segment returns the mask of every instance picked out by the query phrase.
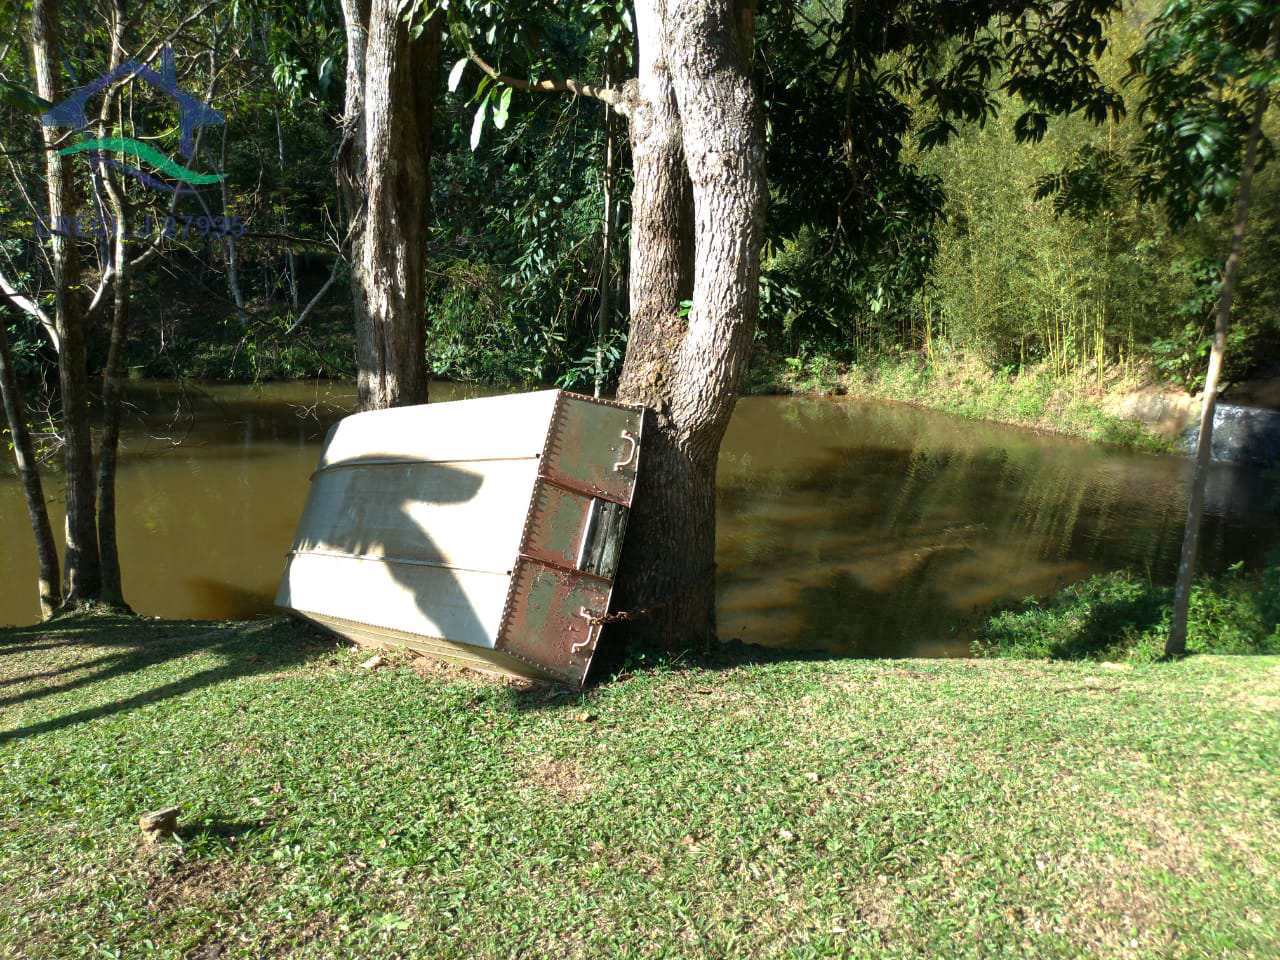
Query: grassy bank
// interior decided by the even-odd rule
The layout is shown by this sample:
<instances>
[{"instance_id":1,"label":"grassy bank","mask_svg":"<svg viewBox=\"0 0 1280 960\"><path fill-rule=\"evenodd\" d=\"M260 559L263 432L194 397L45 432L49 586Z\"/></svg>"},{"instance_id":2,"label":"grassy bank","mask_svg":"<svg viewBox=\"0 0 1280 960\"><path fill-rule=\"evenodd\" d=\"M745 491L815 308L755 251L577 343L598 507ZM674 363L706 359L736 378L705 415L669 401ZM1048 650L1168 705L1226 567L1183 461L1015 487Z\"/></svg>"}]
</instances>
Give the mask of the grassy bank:
<instances>
[{"instance_id":1,"label":"grassy bank","mask_svg":"<svg viewBox=\"0 0 1280 960\"><path fill-rule=\"evenodd\" d=\"M0 808L0 957L331 957L830 957L1273 957L1280 949L1280 836L1275 775L1280 759L1280 658L1196 657L1173 666L1111 666L1033 662L744 660L636 672L581 696L517 689L455 675L358 667L363 657L280 620L217 624L99 619L0 632ZM180 840L150 850L139 843L136 815L173 802L183 807Z\"/></svg>"},{"instance_id":2,"label":"grassy bank","mask_svg":"<svg viewBox=\"0 0 1280 960\"><path fill-rule=\"evenodd\" d=\"M1021 658L1149 662L1162 658L1172 617L1173 589L1156 585L1129 572L1110 572L1068 586L1046 600L1030 600L990 617L973 649L980 656ZM1190 653L1253 654L1280 654L1280 566L1272 565L1261 571L1247 571L1239 564L1218 577L1201 578L1194 583L1189 598L1187 648Z\"/></svg>"},{"instance_id":3,"label":"grassy bank","mask_svg":"<svg viewBox=\"0 0 1280 960\"><path fill-rule=\"evenodd\" d=\"M755 393L780 392L838 394L903 402L971 419L1007 423L1094 441L1156 452L1169 452L1175 445L1169 437L1158 434L1140 422L1116 414L1117 400L1149 384L1113 369L1100 382L1096 377L1056 376L1041 366L1010 370L993 370L987 365L964 357L940 355L930 362L917 355L889 356L867 365L841 363L823 355L807 358L758 357L748 387Z\"/></svg>"}]
</instances>

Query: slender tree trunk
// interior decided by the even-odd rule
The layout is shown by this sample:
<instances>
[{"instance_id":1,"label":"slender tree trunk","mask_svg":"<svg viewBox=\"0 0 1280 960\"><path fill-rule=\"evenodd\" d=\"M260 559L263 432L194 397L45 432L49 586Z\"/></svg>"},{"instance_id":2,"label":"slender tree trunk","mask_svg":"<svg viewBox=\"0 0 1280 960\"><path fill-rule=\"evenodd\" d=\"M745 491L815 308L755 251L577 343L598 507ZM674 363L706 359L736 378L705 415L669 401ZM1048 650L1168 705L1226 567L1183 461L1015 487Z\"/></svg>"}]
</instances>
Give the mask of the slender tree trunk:
<instances>
[{"instance_id":1,"label":"slender tree trunk","mask_svg":"<svg viewBox=\"0 0 1280 960\"><path fill-rule=\"evenodd\" d=\"M97 522L102 574L101 601L125 609L117 536L116 507L116 480L124 378L125 347L127 342L131 288L130 266L128 255L128 212L123 198L107 172L107 187L115 223L113 250L114 283L113 288L113 310L110 329L107 361L103 373L103 423L99 443L97 490L98 506Z\"/></svg>"},{"instance_id":2,"label":"slender tree trunk","mask_svg":"<svg viewBox=\"0 0 1280 960\"><path fill-rule=\"evenodd\" d=\"M418 39L412 39L395 0L373 0L364 8L355 0L343 0L349 47L348 84L344 138L339 154L339 177L353 227L350 237L359 401L363 410L426 402L424 271L430 185L431 127L437 86L443 16L432 16ZM357 95L350 89L354 80L362 87Z\"/></svg>"},{"instance_id":3,"label":"slender tree trunk","mask_svg":"<svg viewBox=\"0 0 1280 960\"><path fill-rule=\"evenodd\" d=\"M101 583L95 512L94 478L83 311L80 301L81 271L74 239L63 229L74 221L78 211L77 198L67 168L67 161L54 149L59 135L55 128L43 127L44 137L52 272L55 296L55 320L61 344L58 360L66 466L66 512L65 599L70 604L98 597ZM43 99L55 103L62 97L58 75L60 59L57 31L59 16L57 0L32 0L32 52L37 92Z\"/></svg>"},{"instance_id":4,"label":"slender tree trunk","mask_svg":"<svg viewBox=\"0 0 1280 960\"><path fill-rule=\"evenodd\" d=\"M101 179L114 226L111 247L111 266L114 276L112 291L112 317L109 330L108 355L103 373L102 404L103 425L99 440L97 490L98 513L97 520L102 583L99 599L113 606L127 609L124 599L117 536L116 507L116 481L125 361L131 291L131 267L129 257L129 210L122 183L110 168L103 168ZM124 0L114 0L112 7L112 70L124 60L124 32L127 19ZM104 99L99 126L99 137L108 135L107 119L116 102L113 96Z\"/></svg>"},{"instance_id":5,"label":"slender tree trunk","mask_svg":"<svg viewBox=\"0 0 1280 960\"><path fill-rule=\"evenodd\" d=\"M295 255L292 246L285 246L286 264L286 278L289 294L290 305L295 312L299 309L300 303ZM278 107L273 107L277 140L277 153L278 167L282 178L286 173L286 164L285 149L282 125ZM282 226L283 232L289 233L289 221L286 207Z\"/></svg>"},{"instance_id":6,"label":"slender tree trunk","mask_svg":"<svg viewBox=\"0 0 1280 960\"><path fill-rule=\"evenodd\" d=\"M364 168L365 146L364 122L365 62L368 34L369 0L342 0L347 55L345 81L345 97L341 137L336 156L336 177L347 223L347 241L354 260L354 251L358 250L364 221ZM364 306L359 298L359 287L353 280L353 298L358 322Z\"/></svg>"},{"instance_id":7,"label":"slender tree trunk","mask_svg":"<svg viewBox=\"0 0 1280 960\"><path fill-rule=\"evenodd\" d=\"M47 619L61 603L59 562L32 440L27 428L22 400L11 356L6 323L0 316L0 394L11 436L15 460L21 482L36 549L38 565L38 595L42 619ZM9 303L8 297L0 293L0 301Z\"/></svg>"},{"instance_id":8,"label":"slender tree trunk","mask_svg":"<svg viewBox=\"0 0 1280 960\"><path fill-rule=\"evenodd\" d=\"M614 136L611 107L605 103L603 128L604 138L604 161L602 191L602 225L600 293L594 377L594 397L599 398L602 392L604 377L604 351L611 323L613 306L613 271L614 195L615 167ZM607 73L603 84L608 88L611 78Z\"/></svg>"},{"instance_id":9,"label":"slender tree trunk","mask_svg":"<svg viewBox=\"0 0 1280 960\"><path fill-rule=\"evenodd\" d=\"M624 561L620 607L646 612L629 627L630 638L669 646L702 645L715 637L715 486L718 451L748 359L757 310L759 257L765 202L764 145L759 105L750 80L750 49L740 5L729 0L647 0L636 5L636 20L641 49L639 80L640 106L633 111L632 331L619 397L650 407L643 466ZM693 200L692 306L686 320L679 305L689 296L688 200Z\"/></svg>"},{"instance_id":10,"label":"slender tree trunk","mask_svg":"<svg viewBox=\"0 0 1280 960\"><path fill-rule=\"evenodd\" d=\"M1206 485L1212 454L1212 437L1219 381L1229 328L1231 309L1248 221L1251 190L1264 118L1269 99L1265 90L1258 94L1252 116L1238 190L1229 251L1224 270L1221 291L1216 307L1215 330L1206 377L1184 537L1179 565L1171 624L1165 648L1165 657L1180 657L1186 654L1189 601L1196 568ZM1280 38L1280 16L1272 24L1265 55L1267 62L1275 62Z\"/></svg>"},{"instance_id":11,"label":"slender tree trunk","mask_svg":"<svg viewBox=\"0 0 1280 960\"><path fill-rule=\"evenodd\" d=\"M366 219L365 204L365 131L364 114L365 92L365 62L368 43L369 0L341 0L346 42L346 60L344 106L340 139L335 158L335 171L340 201L346 225L343 252L350 264L350 288L352 303L353 327L357 334L369 326L369 314L364 295L364 285L358 275L357 261L362 247ZM362 356L357 346L356 358L358 365Z\"/></svg>"},{"instance_id":12,"label":"slender tree trunk","mask_svg":"<svg viewBox=\"0 0 1280 960\"><path fill-rule=\"evenodd\" d=\"M225 234L225 251L227 267L227 284L236 310L237 322L242 329L246 327L248 323L244 297L238 270L238 251L235 235L228 230ZM220 156L220 172L226 172L226 124L222 129ZM220 181L220 186L223 215L227 215L229 199L226 177Z\"/></svg>"}]
</instances>

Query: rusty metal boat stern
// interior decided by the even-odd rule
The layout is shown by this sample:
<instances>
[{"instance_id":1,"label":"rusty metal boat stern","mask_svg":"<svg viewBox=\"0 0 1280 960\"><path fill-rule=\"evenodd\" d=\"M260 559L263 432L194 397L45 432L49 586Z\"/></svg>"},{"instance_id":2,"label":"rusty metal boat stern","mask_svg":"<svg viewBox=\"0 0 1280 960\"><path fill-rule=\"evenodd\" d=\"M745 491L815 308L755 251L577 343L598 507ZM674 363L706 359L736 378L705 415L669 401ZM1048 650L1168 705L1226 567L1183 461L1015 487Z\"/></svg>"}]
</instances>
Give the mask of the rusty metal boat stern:
<instances>
[{"instance_id":1,"label":"rusty metal boat stern","mask_svg":"<svg viewBox=\"0 0 1280 960\"><path fill-rule=\"evenodd\" d=\"M344 418L327 436L275 603L362 645L406 648L476 669L580 686L586 677L608 609L636 481L643 424L642 408L553 390L360 413Z\"/></svg>"}]
</instances>

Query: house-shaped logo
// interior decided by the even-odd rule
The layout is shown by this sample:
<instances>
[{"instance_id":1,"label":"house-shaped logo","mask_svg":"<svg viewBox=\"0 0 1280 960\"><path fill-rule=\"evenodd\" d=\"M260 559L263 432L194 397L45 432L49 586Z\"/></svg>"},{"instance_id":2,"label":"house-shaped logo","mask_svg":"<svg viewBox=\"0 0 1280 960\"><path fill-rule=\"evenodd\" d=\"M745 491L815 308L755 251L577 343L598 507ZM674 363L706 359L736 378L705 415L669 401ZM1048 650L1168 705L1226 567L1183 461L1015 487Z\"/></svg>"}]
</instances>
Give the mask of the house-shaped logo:
<instances>
[{"instance_id":1,"label":"house-shaped logo","mask_svg":"<svg viewBox=\"0 0 1280 960\"><path fill-rule=\"evenodd\" d=\"M136 61L128 61L75 91L41 116L44 126L84 130L90 126L86 107L90 99L113 84L136 76L175 101L179 111L180 138L179 151L185 161L190 164L195 154L195 131L200 127L225 123L223 115L198 98L182 90L177 83L172 49L166 45L161 52L161 68L158 72ZM61 155L87 153L92 164L109 166L119 169L151 189L172 193L179 193L222 181L222 174L202 174L166 156L147 143L128 137L89 137L58 150ZM151 173L113 158L109 153L131 157L135 162L146 161L157 173Z\"/></svg>"}]
</instances>

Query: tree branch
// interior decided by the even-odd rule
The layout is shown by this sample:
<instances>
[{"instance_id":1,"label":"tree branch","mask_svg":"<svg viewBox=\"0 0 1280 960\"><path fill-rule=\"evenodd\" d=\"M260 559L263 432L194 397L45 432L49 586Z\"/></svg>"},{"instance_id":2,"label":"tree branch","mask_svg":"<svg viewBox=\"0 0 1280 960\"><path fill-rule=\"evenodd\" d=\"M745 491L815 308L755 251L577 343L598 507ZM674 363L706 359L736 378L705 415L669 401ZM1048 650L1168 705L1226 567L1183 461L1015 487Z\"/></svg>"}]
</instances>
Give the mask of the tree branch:
<instances>
[{"instance_id":1,"label":"tree branch","mask_svg":"<svg viewBox=\"0 0 1280 960\"><path fill-rule=\"evenodd\" d=\"M468 58L488 76L495 81L519 90L530 92L568 92L578 96L584 96L599 100L611 106L624 116L630 117L631 104L622 89L585 83L571 78L555 80L539 80L531 81L503 74L477 54L473 47L468 46Z\"/></svg>"},{"instance_id":2,"label":"tree branch","mask_svg":"<svg viewBox=\"0 0 1280 960\"><path fill-rule=\"evenodd\" d=\"M60 351L60 342L56 327L53 321L34 299L20 293L16 287L4 275L0 273L0 291L12 305L36 319L49 337L56 351Z\"/></svg>"},{"instance_id":3,"label":"tree branch","mask_svg":"<svg viewBox=\"0 0 1280 960\"><path fill-rule=\"evenodd\" d=\"M329 276L325 282L306 305L294 321L285 331L285 336L292 334L307 318L313 311L336 281L344 258L338 252Z\"/></svg>"}]
</instances>

